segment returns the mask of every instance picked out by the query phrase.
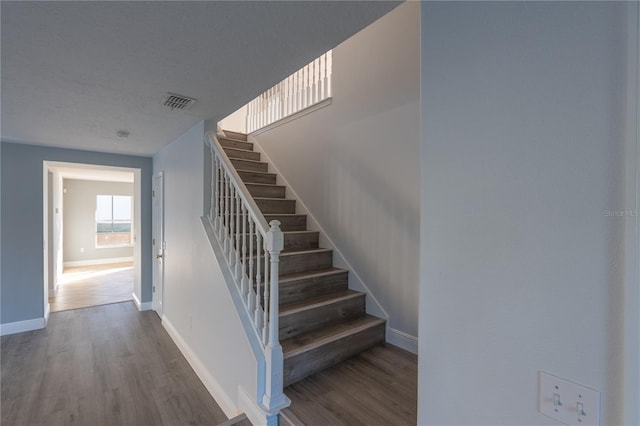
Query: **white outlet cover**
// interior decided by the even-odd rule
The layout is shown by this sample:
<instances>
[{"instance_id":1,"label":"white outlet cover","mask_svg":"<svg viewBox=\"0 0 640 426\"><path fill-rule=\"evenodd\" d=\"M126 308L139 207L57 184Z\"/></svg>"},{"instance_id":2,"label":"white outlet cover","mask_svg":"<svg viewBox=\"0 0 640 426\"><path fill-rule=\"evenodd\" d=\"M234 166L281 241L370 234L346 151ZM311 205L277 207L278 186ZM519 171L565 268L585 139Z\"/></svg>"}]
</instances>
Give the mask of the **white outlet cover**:
<instances>
[{"instance_id":1,"label":"white outlet cover","mask_svg":"<svg viewBox=\"0 0 640 426\"><path fill-rule=\"evenodd\" d=\"M583 425L594 426L600 426L600 392L591 388L581 385L545 372L539 371L539 410L542 414L568 425L583 426Z\"/></svg>"}]
</instances>

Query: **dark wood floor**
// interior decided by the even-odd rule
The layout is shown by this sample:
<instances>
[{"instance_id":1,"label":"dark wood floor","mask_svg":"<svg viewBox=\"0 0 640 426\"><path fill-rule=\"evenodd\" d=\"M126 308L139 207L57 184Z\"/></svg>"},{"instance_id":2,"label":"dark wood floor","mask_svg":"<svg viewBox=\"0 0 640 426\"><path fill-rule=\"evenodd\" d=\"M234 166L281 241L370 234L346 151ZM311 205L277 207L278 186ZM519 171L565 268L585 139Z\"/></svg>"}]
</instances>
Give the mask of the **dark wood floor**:
<instances>
[{"instance_id":1,"label":"dark wood floor","mask_svg":"<svg viewBox=\"0 0 640 426\"><path fill-rule=\"evenodd\" d=\"M161 325L160 320L154 312L138 312L132 302L126 302L51 314L48 327L42 330L5 336L1 340L1 413L0 422L3 426L26 425L172 425L214 425L224 422L227 418L199 380Z\"/></svg>"},{"instance_id":2,"label":"dark wood floor","mask_svg":"<svg viewBox=\"0 0 640 426\"><path fill-rule=\"evenodd\" d=\"M314 426L364 425L371 426L390 426L415 425L417 420L417 356L391 345L386 344L377 346L353 358L298 382L285 389L285 393L292 401L291 406L283 411L283 424Z\"/></svg>"}]
</instances>

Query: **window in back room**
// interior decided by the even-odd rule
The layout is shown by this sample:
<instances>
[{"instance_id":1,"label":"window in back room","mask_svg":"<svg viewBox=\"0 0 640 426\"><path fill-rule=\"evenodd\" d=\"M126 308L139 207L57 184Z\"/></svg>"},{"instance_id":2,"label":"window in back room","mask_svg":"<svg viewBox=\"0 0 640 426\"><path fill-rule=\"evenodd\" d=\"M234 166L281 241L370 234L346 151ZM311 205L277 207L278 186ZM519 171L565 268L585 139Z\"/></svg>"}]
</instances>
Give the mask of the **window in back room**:
<instances>
[{"instance_id":1,"label":"window in back room","mask_svg":"<svg viewBox=\"0 0 640 426\"><path fill-rule=\"evenodd\" d=\"M132 196L104 195L96 195L96 248L131 246L132 242L131 234L132 228Z\"/></svg>"}]
</instances>

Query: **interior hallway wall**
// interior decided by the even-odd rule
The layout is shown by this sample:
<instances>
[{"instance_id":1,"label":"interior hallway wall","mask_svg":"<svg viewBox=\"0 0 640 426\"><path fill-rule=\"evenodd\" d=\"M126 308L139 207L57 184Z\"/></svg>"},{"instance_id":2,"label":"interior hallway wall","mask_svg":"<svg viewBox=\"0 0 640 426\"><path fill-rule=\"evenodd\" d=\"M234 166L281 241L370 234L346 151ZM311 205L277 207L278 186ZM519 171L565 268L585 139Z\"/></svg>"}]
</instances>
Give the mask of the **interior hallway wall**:
<instances>
[{"instance_id":1,"label":"interior hallway wall","mask_svg":"<svg viewBox=\"0 0 640 426\"><path fill-rule=\"evenodd\" d=\"M421 15L422 169L419 395L419 425L558 424L538 412L538 372L542 370L602 391L602 425L622 425L623 340L624 218L606 212L624 208L626 69L626 2L424 2Z\"/></svg>"},{"instance_id":2,"label":"interior hallway wall","mask_svg":"<svg viewBox=\"0 0 640 426\"><path fill-rule=\"evenodd\" d=\"M166 243L164 262L164 284L163 323L173 334L174 340L203 368L198 373L228 415L235 415L238 403L238 389L240 385L249 395L255 394L257 387L256 379L257 369L255 359L219 266L217 262L201 221L203 213L203 169L204 123L200 122L153 157L154 174L162 171L164 176L164 236Z\"/></svg>"}]
</instances>

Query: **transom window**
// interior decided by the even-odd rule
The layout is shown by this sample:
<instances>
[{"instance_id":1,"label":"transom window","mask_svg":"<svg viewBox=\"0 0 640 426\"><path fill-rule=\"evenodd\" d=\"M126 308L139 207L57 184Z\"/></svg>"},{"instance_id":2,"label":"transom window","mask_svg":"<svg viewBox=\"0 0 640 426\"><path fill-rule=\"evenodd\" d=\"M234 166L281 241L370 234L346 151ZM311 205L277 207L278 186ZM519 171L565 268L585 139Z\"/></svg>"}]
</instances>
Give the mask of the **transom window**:
<instances>
[{"instance_id":1,"label":"transom window","mask_svg":"<svg viewBox=\"0 0 640 426\"><path fill-rule=\"evenodd\" d=\"M132 207L131 196L108 195L97 195L96 200L96 247L107 247L130 246L132 242L131 233L132 225Z\"/></svg>"}]
</instances>

